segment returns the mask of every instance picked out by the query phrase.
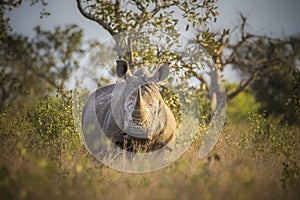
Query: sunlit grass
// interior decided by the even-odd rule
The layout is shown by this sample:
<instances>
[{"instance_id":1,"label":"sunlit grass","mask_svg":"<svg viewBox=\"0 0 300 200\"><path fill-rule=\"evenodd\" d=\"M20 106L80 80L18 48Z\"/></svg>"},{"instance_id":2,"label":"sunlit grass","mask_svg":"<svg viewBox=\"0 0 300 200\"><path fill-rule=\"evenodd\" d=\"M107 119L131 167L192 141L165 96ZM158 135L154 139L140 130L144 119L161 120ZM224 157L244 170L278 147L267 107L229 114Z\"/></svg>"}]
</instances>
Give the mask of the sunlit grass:
<instances>
[{"instance_id":1,"label":"sunlit grass","mask_svg":"<svg viewBox=\"0 0 300 200\"><path fill-rule=\"evenodd\" d=\"M119 172L107 167L97 160L89 153L81 142L78 135L70 130L76 129L60 129L59 123L54 126L46 119L62 120L65 125L73 118L62 118L59 113L67 113L68 109L62 102L52 101L48 99L18 111L14 110L8 111L0 116L0 150L1 154L0 167L0 199L144 199L297 199L299 182L295 182L284 188L282 183L283 163L285 157L280 153L273 153L267 149L258 152L257 145L250 135L252 130L250 124L245 122L239 123L228 122L225 127L215 148L205 159L199 159L198 151L203 133L194 139L194 143L181 158L167 167L154 172L141 174L134 174ZM274 136L281 131L289 131L285 135L294 135L295 139L283 141L295 142L296 148L293 152L293 161L299 163L299 132L297 128L288 126L279 128L274 124ZM39 130L52 128L57 131L56 137L50 139ZM266 144L269 148L280 143L269 143L274 140L268 140ZM39 123L39 117L46 118L43 126L35 123ZM31 109L36 106L45 111L42 115L38 110ZM293 176L297 174L290 171L288 175ZM206 130L200 127L200 131ZM60 134L61 130L65 134Z\"/></svg>"}]
</instances>

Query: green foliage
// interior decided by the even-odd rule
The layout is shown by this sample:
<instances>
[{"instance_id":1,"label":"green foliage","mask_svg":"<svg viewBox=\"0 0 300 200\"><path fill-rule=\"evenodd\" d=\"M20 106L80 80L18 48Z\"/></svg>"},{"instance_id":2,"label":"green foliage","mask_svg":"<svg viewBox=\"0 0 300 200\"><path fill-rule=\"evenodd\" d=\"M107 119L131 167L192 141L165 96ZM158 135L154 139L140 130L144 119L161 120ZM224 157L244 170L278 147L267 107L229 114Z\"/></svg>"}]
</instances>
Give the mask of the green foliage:
<instances>
[{"instance_id":1,"label":"green foliage","mask_svg":"<svg viewBox=\"0 0 300 200\"><path fill-rule=\"evenodd\" d=\"M292 93L288 99L288 104L292 103L295 106L295 110L296 112L300 112L300 70L298 69L297 69L293 71L293 78L294 76L293 85L293 89L291 93Z\"/></svg>"},{"instance_id":2,"label":"green foliage","mask_svg":"<svg viewBox=\"0 0 300 200\"><path fill-rule=\"evenodd\" d=\"M100 25L111 33L110 34L123 32L132 29L139 28L143 26L150 26L155 27L162 26L167 31L175 31L175 26L178 22L178 15L182 16L185 20L193 26L204 24L211 20L215 20L218 14L215 4L216 0L205 0L200 2L196 1L180 1L170 0L166 1L148 0L136 1L138 0L131 0L127 2L117 1L107 1L109 0L102 1L87 0L83 1L77 1L83 15L92 20L101 21ZM175 13L174 9L177 9L177 13Z\"/></svg>"},{"instance_id":3,"label":"green foliage","mask_svg":"<svg viewBox=\"0 0 300 200\"><path fill-rule=\"evenodd\" d=\"M28 120L32 125L34 134L34 142L36 146L42 149L48 149L51 153L51 155L60 156L62 150L68 147L68 143L74 139L72 138L78 136L76 132L75 126L72 113L72 101L69 95L62 94L61 98L47 96L37 102L35 106L27 115Z\"/></svg>"},{"instance_id":4,"label":"green foliage","mask_svg":"<svg viewBox=\"0 0 300 200\"><path fill-rule=\"evenodd\" d=\"M164 101L169 108L170 108L172 112L175 117L175 119L178 127L182 120L180 103L177 95L169 88L165 86L161 85L160 86L160 92Z\"/></svg>"},{"instance_id":5,"label":"green foliage","mask_svg":"<svg viewBox=\"0 0 300 200\"><path fill-rule=\"evenodd\" d=\"M45 31L38 27L35 29L36 33L35 37L32 39L19 35L8 35L5 39L0 41L0 57L2 58L0 62L0 79L1 83L0 94L1 101L0 108L1 109L11 103L21 101L27 98L31 100L32 97L46 94L64 85L64 83L69 77L72 71L79 66L79 59L84 51L82 48L82 30L75 25L70 25L63 28L58 27L53 31Z\"/></svg>"},{"instance_id":6,"label":"green foliage","mask_svg":"<svg viewBox=\"0 0 300 200\"><path fill-rule=\"evenodd\" d=\"M294 67L292 63L288 63L285 65L279 66L277 70L270 71L268 75L257 80L252 83L251 87L256 99L256 100L260 102L260 111L266 110L268 115L275 116L281 119L283 123L295 124L296 125L300 123L300 118L299 113L295 113L295 106L287 103L288 99L291 95L291 93L293 86L293 79L292 72Z\"/></svg>"},{"instance_id":7,"label":"green foliage","mask_svg":"<svg viewBox=\"0 0 300 200\"><path fill-rule=\"evenodd\" d=\"M208 127L207 126L210 121L210 116L211 112L210 101L208 97L208 91L204 91L198 90L197 93L198 105L195 107L198 107L200 116L199 115L200 121L200 126Z\"/></svg>"},{"instance_id":8,"label":"green foliage","mask_svg":"<svg viewBox=\"0 0 300 200\"><path fill-rule=\"evenodd\" d=\"M74 119L72 113L72 103L70 95L63 94L60 98L47 96L42 98L38 101L31 105L25 105L16 109L12 107L5 112L2 113L0 118L1 134L1 142L9 141L15 143L19 147L20 153L25 155L28 151L32 153L36 152L56 161L66 149L78 148L79 140L77 132L75 128Z\"/></svg>"},{"instance_id":9,"label":"green foliage","mask_svg":"<svg viewBox=\"0 0 300 200\"><path fill-rule=\"evenodd\" d=\"M248 138L253 144L255 148L256 156L262 156L268 160L274 156L282 158L282 162L281 181L284 188L296 185L300 182L300 164L298 159L299 155L298 148L300 136L300 132L299 128L291 127L287 125L283 125L273 120L271 121L267 119L261 114L254 113L249 118L250 128Z\"/></svg>"}]
</instances>

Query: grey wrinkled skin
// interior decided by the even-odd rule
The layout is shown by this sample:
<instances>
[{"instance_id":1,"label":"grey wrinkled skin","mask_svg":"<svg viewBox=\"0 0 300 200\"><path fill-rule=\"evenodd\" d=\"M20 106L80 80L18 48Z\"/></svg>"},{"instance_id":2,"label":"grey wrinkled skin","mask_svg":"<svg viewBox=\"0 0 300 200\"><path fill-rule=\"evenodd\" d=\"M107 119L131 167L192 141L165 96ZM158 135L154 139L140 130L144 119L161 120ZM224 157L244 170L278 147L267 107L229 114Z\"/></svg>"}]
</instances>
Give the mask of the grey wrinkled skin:
<instances>
[{"instance_id":1,"label":"grey wrinkled skin","mask_svg":"<svg viewBox=\"0 0 300 200\"><path fill-rule=\"evenodd\" d=\"M177 131L175 119L172 113L163 100L156 83L167 78L169 71L168 66L161 66L152 76L146 69L141 68L132 73L128 68L126 62L120 60L117 64L117 75L126 81L110 85L96 90L89 98L84 107L82 117L82 126L87 146L92 147L92 151L97 151L101 146L102 140L110 141L114 144L123 149L134 152L141 151L146 152L155 151L165 147L172 151L175 145L175 139Z\"/></svg>"}]
</instances>

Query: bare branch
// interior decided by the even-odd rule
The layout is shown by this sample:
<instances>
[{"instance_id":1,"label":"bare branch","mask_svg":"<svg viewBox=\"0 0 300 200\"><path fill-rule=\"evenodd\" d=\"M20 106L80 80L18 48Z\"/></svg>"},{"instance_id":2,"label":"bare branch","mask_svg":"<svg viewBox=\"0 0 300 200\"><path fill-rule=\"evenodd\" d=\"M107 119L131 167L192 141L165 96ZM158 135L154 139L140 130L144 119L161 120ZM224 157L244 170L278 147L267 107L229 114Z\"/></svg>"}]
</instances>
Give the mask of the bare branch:
<instances>
[{"instance_id":1,"label":"bare branch","mask_svg":"<svg viewBox=\"0 0 300 200\"><path fill-rule=\"evenodd\" d=\"M249 77L249 78L240 83L239 87L234 91L229 94L227 94L227 99L230 100L237 96L240 93L253 81L257 78L259 74L259 70L257 70L253 72Z\"/></svg>"},{"instance_id":2,"label":"bare branch","mask_svg":"<svg viewBox=\"0 0 300 200\"><path fill-rule=\"evenodd\" d=\"M115 4L114 5L114 11L116 14L115 15L117 19L117 21L121 21L120 13L119 12L121 8L121 0L116 0Z\"/></svg>"},{"instance_id":3,"label":"bare branch","mask_svg":"<svg viewBox=\"0 0 300 200\"><path fill-rule=\"evenodd\" d=\"M241 28L241 32L242 36L241 34L242 39L245 39L246 37L245 27L246 25L246 19L242 13L240 13L240 16L242 20Z\"/></svg>"},{"instance_id":4,"label":"bare branch","mask_svg":"<svg viewBox=\"0 0 300 200\"><path fill-rule=\"evenodd\" d=\"M297 50L293 47L298 41L285 40L281 39L276 39L265 36L261 36L252 34L247 34L247 35L243 33L244 35L240 41L234 45L228 45L228 49L232 50L232 53L225 59L224 65L228 65L230 64L241 67L245 68L250 75L247 79L241 82L239 87L234 91L227 95L228 100L232 99L240 93L255 80L260 77L268 74L271 70L275 70L274 66L280 66L291 61L294 61L297 56ZM248 51L249 44L259 54L249 56L241 54L242 51ZM261 40L266 42L266 46L260 46ZM244 28L241 28L241 31L244 31ZM290 45L290 48L285 45Z\"/></svg>"},{"instance_id":5,"label":"bare branch","mask_svg":"<svg viewBox=\"0 0 300 200\"><path fill-rule=\"evenodd\" d=\"M127 42L127 52L129 60L129 63L130 69L133 69L134 65L134 59L133 55L132 44L131 38L129 35Z\"/></svg>"}]
</instances>

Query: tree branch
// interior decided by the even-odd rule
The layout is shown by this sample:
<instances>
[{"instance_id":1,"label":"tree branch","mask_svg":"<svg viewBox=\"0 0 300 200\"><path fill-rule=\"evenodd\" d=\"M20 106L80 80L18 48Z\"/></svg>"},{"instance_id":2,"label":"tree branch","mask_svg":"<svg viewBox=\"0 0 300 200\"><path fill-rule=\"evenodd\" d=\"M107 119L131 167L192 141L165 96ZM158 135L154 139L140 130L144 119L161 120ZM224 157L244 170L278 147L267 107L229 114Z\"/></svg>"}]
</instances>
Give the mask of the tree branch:
<instances>
[{"instance_id":1,"label":"tree branch","mask_svg":"<svg viewBox=\"0 0 300 200\"><path fill-rule=\"evenodd\" d=\"M246 37L246 33L245 29L246 23L246 19L242 13L240 13L240 16L242 20L241 29L241 35L243 41Z\"/></svg>"},{"instance_id":2,"label":"tree branch","mask_svg":"<svg viewBox=\"0 0 300 200\"><path fill-rule=\"evenodd\" d=\"M147 21L153 18L157 13L163 9L165 9L175 5L179 5L179 1L172 1L174 2L167 4L169 3L164 2L162 5L158 5L156 1L154 8L150 11L147 11L145 7L142 5L141 5L139 1L134 0L135 3L138 9L142 12L138 19L140 22L139 24L141 25L145 23Z\"/></svg>"},{"instance_id":3,"label":"tree branch","mask_svg":"<svg viewBox=\"0 0 300 200\"><path fill-rule=\"evenodd\" d=\"M156 5L153 9L153 10L149 12L150 19L151 18L153 18L161 9L165 9L170 7L173 6L181 4L178 2L180 1L173 1L172 3L168 4L164 2L162 5Z\"/></svg>"},{"instance_id":4,"label":"tree branch","mask_svg":"<svg viewBox=\"0 0 300 200\"><path fill-rule=\"evenodd\" d=\"M129 66L132 71L134 67L134 60L132 47L132 43L131 36L128 36L127 43L127 52L128 56L127 56L129 60Z\"/></svg>"},{"instance_id":5,"label":"tree branch","mask_svg":"<svg viewBox=\"0 0 300 200\"><path fill-rule=\"evenodd\" d=\"M85 17L91 20L96 22L100 25L106 30L113 36L114 35L118 33L110 27L109 24L108 24L103 20L96 17L90 13L85 11L85 7L84 9L81 2L81 0L76 0L77 2L77 6L81 14Z\"/></svg>"},{"instance_id":6,"label":"tree branch","mask_svg":"<svg viewBox=\"0 0 300 200\"><path fill-rule=\"evenodd\" d=\"M259 70L257 70L253 72L248 79L243 81L244 82L241 82L239 87L234 91L229 94L227 94L227 99L230 100L237 96L240 93L254 80L258 77L259 73Z\"/></svg>"},{"instance_id":7,"label":"tree branch","mask_svg":"<svg viewBox=\"0 0 300 200\"><path fill-rule=\"evenodd\" d=\"M208 91L207 82L206 80L205 80L203 75L201 74L196 73L194 70L189 70L189 74L190 73L196 78L203 84L201 87L203 89L207 89Z\"/></svg>"}]
</instances>

